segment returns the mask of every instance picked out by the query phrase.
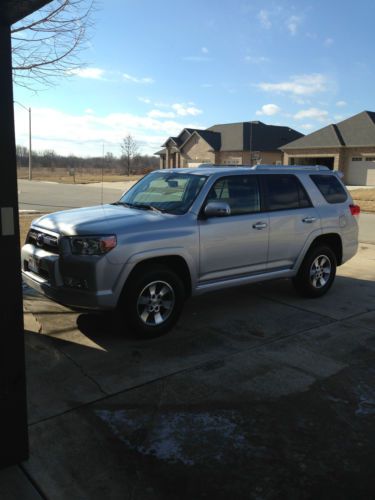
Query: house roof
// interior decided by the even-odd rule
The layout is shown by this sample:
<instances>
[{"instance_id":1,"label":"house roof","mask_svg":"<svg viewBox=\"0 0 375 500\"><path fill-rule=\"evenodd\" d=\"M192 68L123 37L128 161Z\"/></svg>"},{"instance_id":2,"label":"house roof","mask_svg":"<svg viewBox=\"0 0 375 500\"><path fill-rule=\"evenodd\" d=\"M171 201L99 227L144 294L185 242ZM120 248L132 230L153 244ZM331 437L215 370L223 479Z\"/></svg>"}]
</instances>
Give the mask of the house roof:
<instances>
[{"instance_id":1,"label":"house roof","mask_svg":"<svg viewBox=\"0 0 375 500\"><path fill-rule=\"evenodd\" d=\"M243 150L248 151L274 151L284 144L298 138L304 135L288 127L282 126L268 125L260 121L254 121L250 122L242 122L230 124L214 125L207 130L221 132L221 151L239 151Z\"/></svg>"},{"instance_id":2,"label":"house roof","mask_svg":"<svg viewBox=\"0 0 375 500\"><path fill-rule=\"evenodd\" d=\"M196 134L206 141L214 151L277 151L282 145L304 136L301 133L288 127L282 126L268 125L259 121L252 122L242 122L226 124L219 124L212 126L205 130L199 129L186 128L180 133L178 137L170 137L162 146L166 146L171 139L180 149L191 139L192 135ZM181 137L184 131L191 133L190 137L182 141Z\"/></svg>"},{"instance_id":3,"label":"house roof","mask_svg":"<svg viewBox=\"0 0 375 500\"><path fill-rule=\"evenodd\" d=\"M196 133L202 137L215 151L219 151L221 147L221 134L213 131L207 130L196 130Z\"/></svg>"},{"instance_id":4,"label":"house roof","mask_svg":"<svg viewBox=\"0 0 375 500\"><path fill-rule=\"evenodd\" d=\"M332 124L327 126L301 138L291 142L282 147L281 150L296 149L303 149L327 147L339 147L344 146L348 147L367 146L375 146L375 112L368 111L364 111L360 113L342 121L336 124Z\"/></svg>"}]
</instances>

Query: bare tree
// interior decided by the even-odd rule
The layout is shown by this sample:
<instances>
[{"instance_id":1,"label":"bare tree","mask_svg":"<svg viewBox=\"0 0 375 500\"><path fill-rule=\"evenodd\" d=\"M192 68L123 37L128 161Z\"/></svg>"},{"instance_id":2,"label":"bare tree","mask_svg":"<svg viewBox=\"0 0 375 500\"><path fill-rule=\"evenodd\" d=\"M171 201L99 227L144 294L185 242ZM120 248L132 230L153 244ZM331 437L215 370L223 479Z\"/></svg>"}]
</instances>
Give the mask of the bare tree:
<instances>
[{"instance_id":1,"label":"bare tree","mask_svg":"<svg viewBox=\"0 0 375 500\"><path fill-rule=\"evenodd\" d=\"M91 25L91 16L95 0L53 0L50 4L12 26L12 51L14 80L16 84L35 90L37 86L42 87L53 84L56 77L71 75L83 65L78 58L79 51L83 48L88 36L88 30Z\"/></svg>"},{"instance_id":2,"label":"bare tree","mask_svg":"<svg viewBox=\"0 0 375 500\"><path fill-rule=\"evenodd\" d=\"M133 160L138 154L139 148L138 143L129 133L123 140L121 144L122 158L124 161L126 167L127 175L130 176L131 167Z\"/></svg>"}]
</instances>

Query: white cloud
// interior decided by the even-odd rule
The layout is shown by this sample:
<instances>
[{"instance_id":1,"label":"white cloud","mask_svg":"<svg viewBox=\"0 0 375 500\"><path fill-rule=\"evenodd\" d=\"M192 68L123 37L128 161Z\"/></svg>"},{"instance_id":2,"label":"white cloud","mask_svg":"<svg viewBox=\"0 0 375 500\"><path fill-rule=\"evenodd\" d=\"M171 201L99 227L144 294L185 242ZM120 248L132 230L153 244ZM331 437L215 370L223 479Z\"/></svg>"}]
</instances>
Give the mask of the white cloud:
<instances>
[{"instance_id":1,"label":"white cloud","mask_svg":"<svg viewBox=\"0 0 375 500\"><path fill-rule=\"evenodd\" d=\"M328 119L328 113L327 111L312 107L313 108L310 108L305 110L301 110L292 117L296 120L302 120L307 118L314 119L321 122L326 122Z\"/></svg>"},{"instance_id":2,"label":"white cloud","mask_svg":"<svg viewBox=\"0 0 375 500\"><path fill-rule=\"evenodd\" d=\"M119 145L124 137L129 133L138 141L145 145L142 152L153 154L168 137L178 134L184 128L206 128L202 123L194 123L187 117L180 119L165 119L127 113L112 113L102 116L83 113L80 115L70 114L59 109L33 107L32 111L33 125L33 150L41 150L52 149L61 154L73 154L85 156L101 156L104 143L107 150L116 155L120 153ZM18 144L27 146L28 140L28 121L24 119L23 111L15 108L16 134Z\"/></svg>"},{"instance_id":3,"label":"white cloud","mask_svg":"<svg viewBox=\"0 0 375 500\"><path fill-rule=\"evenodd\" d=\"M208 48L207 47L203 47L202 46L201 51L203 54L208 54L209 52Z\"/></svg>"},{"instance_id":4,"label":"white cloud","mask_svg":"<svg viewBox=\"0 0 375 500\"><path fill-rule=\"evenodd\" d=\"M138 99L139 101L144 103L146 104L150 104L151 102L152 101L148 98L142 97L138 97Z\"/></svg>"},{"instance_id":5,"label":"white cloud","mask_svg":"<svg viewBox=\"0 0 375 500\"><path fill-rule=\"evenodd\" d=\"M317 73L318 74L309 74L290 77L290 81L286 81L277 83L272 83L264 82L256 85L257 87L264 91L268 92L287 93L293 95L304 96L326 91L327 89L327 80L325 76Z\"/></svg>"},{"instance_id":6,"label":"white cloud","mask_svg":"<svg viewBox=\"0 0 375 500\"><path fill-rule=\"evenodd\" d=\"M104 74L104 70L100 68L90 67L86 68L79 68L70 70L68 73L82 78L94 79L98 80L102 79Z\"/></svg>"},{"instance_id":7,"label":"white cloud","mask_svg":"<svg viewBox=\"0 0 375 500\"><path fill-rule=\"evenodd\" d=\"M94 114L94 110L91 108L87 108L83 111L85 111L85 113L90 114Z\"/></svg>"},{"instance_id":8,"label":"white cloud","mask_svg":"<svg viewBox=\"0 0 375 500\"><path fill-rule=\"evenodd\" d=\"M288 30L291 35L293 36L297 34L297 31L302 20L303 19L299 16L293 15L287 19L286 24Z\"/></svg>"},{"instance_id":9,"label":"white cloud","mask_svg":"<svg viewBox=\"0 0 375 500\"><path fill-rule=\"evenodd\" d=\"M264 28L269 29L272 27L272 23L270 19L270 12L264 9L262 9L258 14L258 16L257 16L261 24Z\"/></svg>"},{"instance_id":10,"label":"white cloud","mask_svg":"<svg viewBox=\"0 0 375 500\"><path fill-rule=\"evenodd\" d=\"M309 123L305 123L307 124L302 124L301 127L303 130L310 131L315 128L314 125L313 125Z\"/></svg>"},{"instance_id":11,"label":"white cloud","mask_svg":"<svg viewBox=\"0 0 375 500\"><path fill-rule=\"evenodd\" d=\"M336 104L337 107L345 107L347 104L347 102L343 100L339 100L341 101L337 101Z\"/></svg>"},{"instance_id":12,"label":"white cloud","mask_svg":"<svg viewBox=\"0 0 375 500\"><path fill-rule=\"evenodd\" d=\"M154 83L154 80L152 78L148 77L136 77L125 73L121 76L123 76L124 81L129 82L140 84L150 84Z\"/></svg>"},{"instance_id":13,"label":"white cloud","mask_svg":"<svg viewBox=\"0 0 375 500\"><path fill-rule=\"evenodd\" d=\"M266 57L262 56L254 56L248 55L244 57L245 62L246 62L254 64L259 64L263 63L270 62L270 59Z\"/></svg>"},{"instance_id":14,"label":"white cloud","mask_svg":"<svg viewBox=\"0 0 375 500\"><path fill-rule=\"evenodd\" d=\"M256 111L256 115L261 115L272 116L279 113L281 110L281 109L278 105L272 104L266 104L262 106L260 110Z\"/></svg>"},{"instance_id":15,"label":"white cloud","mask_svg":"<svg viewBox=\"0 0 375 500\"><path fill-rule=\"evenodd\" d=\"M211 88L215 85L209 83L205 83L200 85L202 86L200 87L205 88Z\"/></svg>"},{"instance_id":16,"label":"white cloud","mask_svg":"<svg viewBox=\"0 0 375 500\"><path fill-rule=\"evenodd\" d=\"M328 47L332 45L334 42L335 41L331 38L329 37L325 39L324 44L324 45Z\"/></svg>"},{"instance_id":17,"label":"white cloud","mask_svg":"<svg viewBox=\"0 0 375 500\"><path fill-rule=\"evenodd\" d=\"M152 118L173 118L175 117L175 113L173 112L163 111L155 109L147 113L147 117L148 116Z\"/></svg>"},{"instance_id":18,"label":"white cloud","mask_svg":"<svg viewBox=\"0 0 375 500\"><path fill-rule=\"evenodd\" d=\"M199 109L192 105L187 105L180 103L176 103L171 106L171 107L176 113L177 115L182 116L196 116L202 113L202 110Z\"/></svg>"}]
</instances>

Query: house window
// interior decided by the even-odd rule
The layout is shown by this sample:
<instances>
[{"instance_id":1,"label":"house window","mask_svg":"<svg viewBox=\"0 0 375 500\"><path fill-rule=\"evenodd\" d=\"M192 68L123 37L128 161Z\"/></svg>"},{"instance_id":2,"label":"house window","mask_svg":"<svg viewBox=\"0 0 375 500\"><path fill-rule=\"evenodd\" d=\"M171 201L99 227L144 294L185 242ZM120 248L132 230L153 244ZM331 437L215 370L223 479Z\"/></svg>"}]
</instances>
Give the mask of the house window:
<instances>
[{"instance_id":1,"label":"house window","mask_svg":"<svg viewBox=\"0 0 375 500\"><path fill-rule=\"evenodd\" d=\"M242 163L242 158L240 157L233 157L231 158L230 158L223 160L223 164L228 165L241 165Z\"/></svg>"},{"instance_id":2,"label":"house window","mask_svg":"<svg viewBox=\"0 0 375 500\"><path fill-rule=\"evenodd\" d=\"M354 162L355 161L362 161L362 157L352 157L352 161Z\"/></svg>"},{"instance_id":3,"label":"house window","mask_svg":"<svg viewBox=\"0 0 375 500\"><path fill-rule=\"evenodd\" d=\"M375 162L375 156L373 157L367 157L366 156L365 161L370 162Z\"/></svg>"}]
</instances>

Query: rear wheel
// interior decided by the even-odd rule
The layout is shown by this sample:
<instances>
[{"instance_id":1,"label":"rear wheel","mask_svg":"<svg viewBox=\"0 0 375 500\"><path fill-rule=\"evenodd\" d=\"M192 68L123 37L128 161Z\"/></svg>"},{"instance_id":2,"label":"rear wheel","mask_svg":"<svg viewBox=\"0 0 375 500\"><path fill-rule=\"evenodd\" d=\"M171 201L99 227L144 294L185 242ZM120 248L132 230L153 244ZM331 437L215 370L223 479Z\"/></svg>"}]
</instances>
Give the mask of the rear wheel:
<instances>
[{"instance_id":1,"label":"rear wheel","mask_svg":"<svg viewBox=\"0 0 375 500\"><path fill-rule=\"evenodd\" d=\"M325 294L332 285L336 274L337 259L335 254L330 247L320 245L311 248L302 263L297 275L293 280L293 282L298 292L302 295L308 297L319 297Z\"/></svg>"},{"instance_id":2,"label":"rear wheel","mask_svg":"<svg viewBox=\"0 0 375 500\"><path fill-rule=\"evenodd\" d=\"M185 295L184 285L181 279L176 273L165 266L150 266L146 265L138 270L134 276L126 283L124 292L119 307L123 317L132 330L138 334L147 337L155 337L168 332L177 321L182 311Z\"/></svg>"}]
</instances>

